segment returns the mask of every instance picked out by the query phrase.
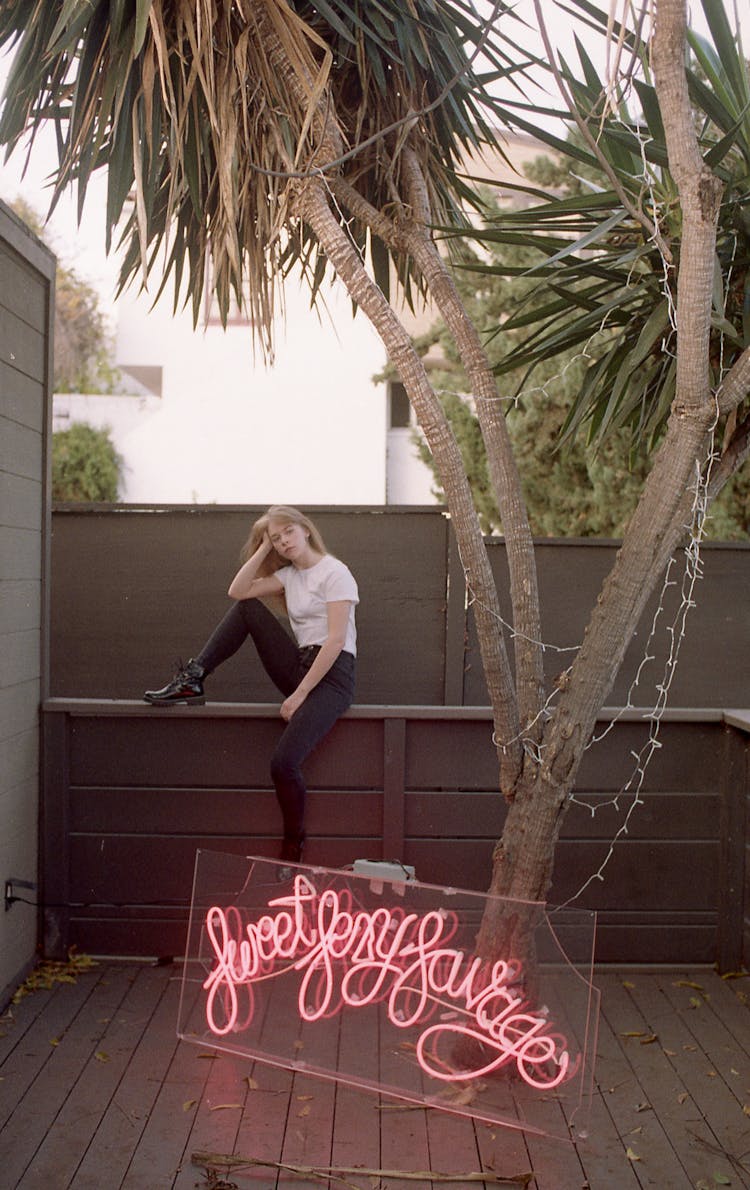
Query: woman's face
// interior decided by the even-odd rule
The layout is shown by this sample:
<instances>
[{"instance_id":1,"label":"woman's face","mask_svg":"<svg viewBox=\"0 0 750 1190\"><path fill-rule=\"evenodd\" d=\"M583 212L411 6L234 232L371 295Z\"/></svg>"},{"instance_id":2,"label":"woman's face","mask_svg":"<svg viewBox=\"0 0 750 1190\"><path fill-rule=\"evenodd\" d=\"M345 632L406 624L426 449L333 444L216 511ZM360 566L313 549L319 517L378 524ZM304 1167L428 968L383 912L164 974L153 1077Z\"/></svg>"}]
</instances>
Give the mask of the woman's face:
<instances>
[{"instance_id":1,"label":"woman's face","mask_svg":"<svg viewBox=\"0 0 750 1190\"><path fill-rule=\"evenodd\" d=\"M293 563L306 557L310 550L308 531L302 525L281 519L270 519L268 526L268 533L272 546L281 557Z\"/></svg>"}]
</instances>

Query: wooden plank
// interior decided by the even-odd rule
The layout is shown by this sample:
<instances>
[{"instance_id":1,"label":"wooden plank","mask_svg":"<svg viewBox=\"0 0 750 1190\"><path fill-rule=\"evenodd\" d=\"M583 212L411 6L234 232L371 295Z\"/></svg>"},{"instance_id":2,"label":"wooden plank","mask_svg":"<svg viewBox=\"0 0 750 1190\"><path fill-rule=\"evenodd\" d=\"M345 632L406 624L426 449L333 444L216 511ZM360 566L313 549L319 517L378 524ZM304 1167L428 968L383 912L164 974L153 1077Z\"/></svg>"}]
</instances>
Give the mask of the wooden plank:
<instances>
[{"instance_id":1,"label":"wooden plank","mask_svg":"<svg viewBox=\"0 0 750 1190\"><path fill-rule=\"evenodd\" d=\"M694 977L698 980L709 979L710 993L708 1004L712 1012L716 1013L732 1035L735 1041L746 1053L750 1055L750 1001L747 996L750 989L750 974L746 970L739 978L715 978L711 972L701 971Z\"/></svg>"},{"instance_id":2,"label":"wooden plank","mask_svg":"<svg viewBox=\"0 0 750 1190\"><path fill-rule=\"evenodd\" d=\"M41 382L25 376L16 370L11 363L0 360L0 418L27 428L35 432L41 436L44 432L45 416L44 388Z\"/></svg>"},{"instance_id":3,"label":"wooden plank","mask_svg":"<svg viewBox=\"0 0 750 1190\"><path fill-rule=\"evenodd\" d=\"M383 773L382 828L382 857L387 860L401 860L404 852L405 788L406 725L404 720L389 720L383 721L383 746L384 752Z\"/></svg>"},{"instance_id":4,"label":"wooden plank","mask_svg":"<svg viewBox=\"0 0 750 1190\"><path fill-rule=\"evenodd\" d=\"M464 676L466 625L466 589L464 573L453 532L449 531L447 538L447 573L446 577L447 589L447 605L445 619L445 662L444 699L445 705L464 705Z\"/></svg>"},{"instance_id":5,"label":"wooden plank","mask_svg":"<svg viewBox=\"0 0 750 1190\"><path fill-rule=\"evenodd\" d=\"M420 1097L423 1091L421 1073L413 1054L381 1039L379 1057L380 1079L385 1091L381 1096L381 1160L383 1168L416 1171L429 1169L430 1154L427 1118L430 1109L403 1102L387 1093L389 1087L415 1091ZM415 1190L431 1190L430 1181L416 1180L408 1184Z\"/></svg>"},{"instance_id":6,"label":"wooden plank","mask_svg":"<svg viewBox=\"0 0 750 1190\"><path fill-rule=\"evenodd\" d=\"M491 1124L475 1119L474 1126L476 1139L482 1169L491 1170L500 1176L510 1177L532 1171L532 1165L524 1133L515 1127ZM510 1086L506 1084L501 1093L494 1096L500 1110L504 1107L508 1120L517 1117ZM539 1189L539 1184L536 1180L531 1184Z\"/></svg>"},{"instance_id":7,"label":"wooden plank","mask_svg":"<svg viewBox=\"0 0 750 1190\"><path fill-rule=\"evenodd\" d=\"M218 1051L208 1064L209 1072L200 1100L192 1117L192 1126L181 1164L173 1183L174 1190L193 1190L196 1179L196 1167L192 1165L191 1154L196 1151L206 1151L227 1154L234 1154L241 1120L249 1092L246 1076L248 1068L247 1060L235 1054Z\"/></svg>"},{"instance_id":8,"label":"wooden plank","mask_svg":"<svg viewBox=\"0 0 750 1190\"><path fill-rule=\"evenodd\" d=\"M79 1009L60 1034L46 1037L46 1056L39 1052L45 1042L38 1038L33 1061L37 1068L33 1080L17 1098L0 1134L0 1166L9 1185L16 1185L31 1164L46 1135L85 1069L99 1051L111 1017L119 1010L130 984L130 971L112 969L101 973L93 984L87 975L78 976L79 997L69 997ZM27 1058L27 1047L25 1043L23 1057Z\"/></svg>"},{"instance_id":9,"label":"wooden plank","mask_svg":"<svg viewBox=\"0 0 750 1190\"><path fill-rule=\"evenodd\" d=\"M381 1130L381 1099L377 1090L361 1090L341 1081L336 1088L331 1155L331 1164L353 1166L358 1164L371 1168L381 1168L380 1134ZM376 1085L379 1080L380 1033L371 1028L368 1035L364 1035L357 1010L343 1012L340 1023L338 1069Z\"/></svg>"},{"instance_id":10,"label":"wooden plank","mask_svg":"<svg viewBox=\"0 0 750 1190\"><path fill-rule=\"evenodd\" d=\"M181 834L205 834L207 814L206 789L160 788L156 797L153 790L139 787L111 787L97 785L71 788L71 829L72 833L129 834L172 833L177 823ZM329 836L355 834L380 840L382 827L382 793L378 790L334 790L317 788L309 791L307 813L308 837L317 834ZM279 836L281 821L275 792L271 789L245 788L237 789L215 788L210 795L212 829L217 834L242 834L247 838L266 835Z\"/></svg>"},{"instance_id":11,"label":"wooden plank","mask_svg":"<svg viewBox=\"0 0 750 1190\"><path fill-rule=\"evenodd\" d=\"M47 278L40 275L35 267L15 253L9 253L4 243L0 255L0 304L12 309L18 318L37 328L45 327L49 284Z\"/></svg>"},{"instance_id":12,"label":"wooden plank","mask_svg":"<svg viewBox=\"0 0 750 1190\"><path fill-rule=\"evenodd\" d=\"M322 1078L298 1069L294 1075L287 1125L281 1155L281 1162L316 1167L325 1167L331 1165L332 1145L332 1129L335 1113L336 1085L330 1078ZM303 1021L300 1025L295 1056L305 1067L320 1071L337 1071L338 1061L340 1015L336 1014L318 1022ZM284 1171L279 1174L278 1187L292 1189L299 1181L298 1176ZM287 983L287 992L292 1002L291 1012L298 1014L297 989ZM316 1185L316 1179L303 1179L302 1184Z\"/></svg>"},{"instance_id":13,"label":"wooden plank","mask_svg":"<svg viewBox=\"0 0 750 1190\"><path fill-rule=\"evenodd\" d=\"M750 747L747 734L725 726L724 731L721 777L721 857L719 876L717 949L718 968L721 973L737 970L743 963L743 949L745 851L748 840L746 817Z\"/></svg>"},{"instance_id":14,"label":"wooden plank","mask_svg":"<svg viewBox=\"0 0 750 1190\"><path fill-rule=\"evenodd\" d=\"M165 982L168 977L163 970L130 967L122 972L125 982L125 995L106 1025L96 1052L89 1057L47 1131L23 1177L24 1190L45 1190L52 1186L80 1185L79 1168L82 1154L88 1154L106 1110L119 1095L120 1086L156 1007L163 995ZM112 1148L108 1146L106 1153L107 1176L115 1184L128 1165L117 1162ZM125 1120L119 1104L119 1114L129 1128L131 1136L138 1136L137 1117ZM105 977L109 982L117 970L110 968ZM138 1110L143 1113L143 1102Z\"/></svg>"},{"instance_id":15,"label":"wooden plank","mask_svg":"<svg viewBox=\"0 0 750 1190\"><path fill-rule=\"evenodd\" d=\"M181 1041L175 1048L172 1059L161 1079L156 1098L149 1112L147 1122L119 1190L142 1190L147 1186L172 1186L183 1163L189 1164L189 1154L186 1150L194 1118L215 1058L215 1053Z\"/></svg>"},{"instance_id":16,"label":"wooden plank","mask_svg":"<svg viewBox=\"0 0 750 1190\"><path fill-rule=\"evenodd\" d=\"M435 1172L457 1174L482 1172L482 1162L472 1119L464 1115L454 1115L449 1112L431 1108L426 1115L429 1155L429 1169ZM480 1190L484 1190L485 1183L475 1183ZM439 1182L435 1181L432 1186L439 1186Z\"/></svg>"},{"instance_id":17,"label":"wooden plank","mask_svg":"<svg viewBox=\"0 0 750 1190\"><path fill-rule=\"evenodd\" d=\"M39 382L44 382L46 371L46 339L43 327L33 327L6 308L0 306L0 358L21 373Z\"/></svg>"},{"instance_id":18,"label":"wooden plank","mask_svg":"<svg viewBox=\"0 0 750 1190\"><path fill-rule=\"evenodd\" d=\"M664 1102L677 1102L682 1087L672 1079L662 1054L655 1046L639 1044L650 1035L649 1025L628 998L618 977L597 973L596 980L602 991L602 1011L599 1034L597 1081L620 1138L620 1161L624 1179L628 1168L642 1186L653 1185L655 1177L664 1190L683 1190L686 1184L686 1171L683 1161L684 1151L677 1151L672 1133L667 1131L659 1111L650 1111L648 1107L660 1086ZM637 1159L629 1160L627 1154L629 1147ZM635 1037L627 1038L626 1033L635 1033Z\"/></svg>"},{"instance_id":19,"label":"wooden plank","mask_svg":"<svg viewBox=\"0 0 750 1190\"><path fill-rule=\"evenodd\" d=\"M179 983L176 977L178 968L168 967L139 968L137 992L143 999L142 1033L135 1043L126 1068L111 1099L104 1105L95 1134L88 1145L79 1153L80 1163L76 1171L74 1183L76 1190L101 1190L104 1169L113 1188L121 1184L138 1149L146 1128L162 1082L167 1075L178 1044L174 1031ZM149 1015L150 996L158 991L161 997Z\"/></svg>"},{"instance_id":20,"label":"wooden plank","mask_svg":"<svg viewBox=\"0 0 750 1190\"><path fill-rule=\"evenodd\" d=\"M0 514L3 524L13 528L30 529L39 533L42 521L42 496L41 475L31 477L3 471L0 475Z\"/></svg>"},{"instance_id":21,"label":"wooden plank","mask_svg":"<svg viewBox=\"0 0 750 1190\"><path fill-rule=\"evenodd\" d=\"M43 944L45 956L61 959L67 956L69 937L70 867L68 738L67 725L63 717L44 717L42 727L43 734L44 796L40 826L41 871L43 895L46 907L43 912Z\"/></svg>"},{"instance_id":22,"label":"wooden plank","mask_svg":"<svg viewBox=\"0 0 750 1190\"><path fill-rule=\"evenodd\" d=\"M4 251L11 255L15 254L31 268L50 281L54 281L56 266L56 258L50 249L30 231L26 224L0 199L0 233L2 237Z\"/></svg>"},{"instance_id":23,"label":"wooden plank","mask_svg":"<svg viewBox=\"0 0 750 1190\"><path fill-rule=\"evenodd\" d=\"M716 1090L715 1080L707 1078L707 1061L687 1030L678 1021L659 986L660 975L640 972L627 979L628 988L613 986L611 979L605 989L605 1010L616 1015L616 1026L621 1045L639 1071L644 1092L642 1100L654 1110L641 1112L644 1131L640 1147L633 1145L650 1168L662 1168L663 1152L652 1148L657 1127L665 1132L692 1186L701 1178L713 1183L713 1171L730 1175L727 1165L711 1157L706 1146L717 1142L711 1125L709 1100ZM658 1039L651 1044L642 1044L643 1040L654 1036ZM629 1038L622 1035L629 1032L644 1035Z\"/></svg>"},{"instance_id":24,"label":"wooden plank","mask_svg":"<svg viewBox=\"0 0 750 1190\"><path fill-rule=\"evenodd\" d=\"M200 717L188 717L173 713L177 708L149 708L150 714L124 718L86 718L78 716L71 720L71 782L80 786L121 786L207 788L238 787L246 789L269 787L269 760L284 725L276 715L251 720L212 718L208 707ZM346 719L340 721L304 766L309 788L382 787L383 773L382 728L377 721Z\"/></svg>"},{"instance_id":25,"label":"wooden plank","mask_svg":"<svg viewBox=\"0 0 750 1190\"><path fill-rule=\"evenodd\" d=\"M287 1123L291 1117L295 1076L292 1070L259 1059L247 1065L247 1071L253 1082L239 1129L236 1148L239 1155L252 1157L257 1160L277 1163L281 1160ZM286 985L280 994L276 991L266 999L263 1021L259 1036L259 1047L278 1057L279 1029L288 1036L290 1032L289 1019L297 1020L293 990ZM257 1167L254 1175L261 1186L276 1186L277 1170L273 1165ZM295 1029L293 1036L299 1036Z\"/></svg>"},{"instance_id":26,"label":"wooden plank","mask_svg":"<svg viewBox=\"0 0 750 1190\"><path fill-rule=\"evenodd\" d=\"M4 1059L0 1072L3 1076L0 1086L0 1128L4 1129L15 1110L51 1057L54 1041L67 1033L80 1009L92 993L102 974L91 972L80 976L74 984L61 984L56 987L41 1012L29 1022L21 1036L24 1044L14 1044ZM18 1035L13 1031L8 1035L11 1041L16 1042ZM4 1131L0 1136L0 1140L4 1144Z\"/></svg>"},{"instance_id":27,"label":"wooden plank","mask_svg":"<svg viewBox=\"0 0 750 1190\"><path fill-rule=\"evenodd\" d=\"M5 580L18 583L29 582L39 582L41 574L40 551L40 542L41 538L39 530L12 528L0 526L0 568Z\"/></svg>"}]
</instances>

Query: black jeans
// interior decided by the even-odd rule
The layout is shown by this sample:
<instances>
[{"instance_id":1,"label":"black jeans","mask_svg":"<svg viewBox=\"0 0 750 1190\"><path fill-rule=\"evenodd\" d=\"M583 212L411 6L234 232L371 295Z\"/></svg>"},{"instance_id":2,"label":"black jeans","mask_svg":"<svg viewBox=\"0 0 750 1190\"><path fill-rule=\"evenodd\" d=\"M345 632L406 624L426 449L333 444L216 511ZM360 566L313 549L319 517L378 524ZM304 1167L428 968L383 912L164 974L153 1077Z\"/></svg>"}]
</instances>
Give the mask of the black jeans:
<instances>
[{"instance_id":1,"label":"black jeans","mask_svg":"<svg viewBox=\"0 0 750 1190\"><path fill-rule=\"evenodd\" d=\"M301 769L303 762L351 704L354 696L355 657L343 650L330 670L310 692L287 724L271 757L271 774L282 813L285 838L293 840L300 838L304 829L306 787ZM235 653L250 635L254 642L259 658L270 678L286 698L293 692L317 655L318 647L300 649L278 620L260 600L254 598L235 602L195 659L208 674Z\"/></svg>"}]
</instances>

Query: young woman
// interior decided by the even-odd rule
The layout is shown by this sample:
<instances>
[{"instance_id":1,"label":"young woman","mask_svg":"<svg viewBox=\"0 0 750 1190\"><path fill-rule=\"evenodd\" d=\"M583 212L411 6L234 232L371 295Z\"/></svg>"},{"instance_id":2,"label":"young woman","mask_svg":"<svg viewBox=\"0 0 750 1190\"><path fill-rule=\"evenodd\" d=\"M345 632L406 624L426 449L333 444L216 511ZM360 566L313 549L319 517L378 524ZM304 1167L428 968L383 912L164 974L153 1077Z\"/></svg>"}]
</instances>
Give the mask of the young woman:
<instances>
[{"instance_id":1,"label":"young woman","mask_svg":"<svg viewBox=\"0 0 750 1190\"><path fill-rule=\"evenodd\" d=\"M280 858L294 863L301 860L305 840L304 821L306 789L300 765L353 701L356 647L355 607L359 600L357 585L347 566L328 553L319 532L311 520L292 506L274 505L254 524L241 556L246 559L229 586L228 594L235 602L197 656L162 689L144 693L145 701L157 705L205 701L202 681L251 636L263 666L285 698L279 711L287 725L271 758L271 774L282 812L284 835ZM261 599L283 598L294 640Z\"/></svg>"}]
</instances>

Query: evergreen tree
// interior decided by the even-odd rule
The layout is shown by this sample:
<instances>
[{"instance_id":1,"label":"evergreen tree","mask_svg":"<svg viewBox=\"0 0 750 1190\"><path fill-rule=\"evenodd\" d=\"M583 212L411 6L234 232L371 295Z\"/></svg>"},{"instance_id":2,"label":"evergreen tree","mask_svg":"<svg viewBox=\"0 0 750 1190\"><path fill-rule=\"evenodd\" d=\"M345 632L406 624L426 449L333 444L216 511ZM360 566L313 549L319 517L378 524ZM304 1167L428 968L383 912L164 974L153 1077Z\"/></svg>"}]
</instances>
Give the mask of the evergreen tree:
<instances>
[{"instance_id":1,"label":"evergreen tree","mask_svg":"<svg viewBox=\"0 0 750 1190\"><path fill-rule=\"evenodd\" d=\"M99 297L95 289L73 269L58 261L56 273L54 345L54 391L60 393L79 393L92 394L113 392L119 374L112 361L112 342L106 318L101 309ZM20 197L10 204L17 214L38 237L54 252L55 247L38 213Z\"/></svg>"},{"instance_id":2,"label":"evergreen tree","mask_svg":"<svg viewBox=\"0 0 750 1190\"><path fill-rule=\"evenodd\" d=\"M537 536L621 537L636 505L650 465L648 445L625 428L615 428L598 441L586 441L583 431L565 434L566 421L586 373L610 338L605 328L581 348L571 349L538 364L529 375L522 367L499 377L500 400L505 399L508 427L519 469L532 531ZM487 243L483 257L476 256L457 275L457 286L467 311L484 336L486 352L495 366L522 340L524 330L502 331L502 326L513 312L544 300L532 267L544 260L541 254L519 244ZM456 436L484 532L502 533L502 523L489 475L485 445L453 339L440 320L419 344L423 352L438 344L442 362L430 372ZM741 473L729 482L712 506L706 536L723 541L750 538L750 477ZM571 196L582 192L582 175L568 163L560 163L545 155L524 166L529 181ZM415 437L419 457L434 471L436 496L444 495L431 453L418 432ZM488 224L500 213L498 203L486 195Z\"/></svg>"},{"instance_id":3,"label":"evergreen tree","mask_svg":"<svg viewBox=\"0 0 750 1190\"><path fill-rule=\"evenodd\" d=\"M52 500L59 502L96 502L115 503L118 498L118 489L123 463L122 459L115 449L107 429L97 429L83 422L73 424L68 430L54 432L52 442Z\"/></svg>"}]
</instances>

